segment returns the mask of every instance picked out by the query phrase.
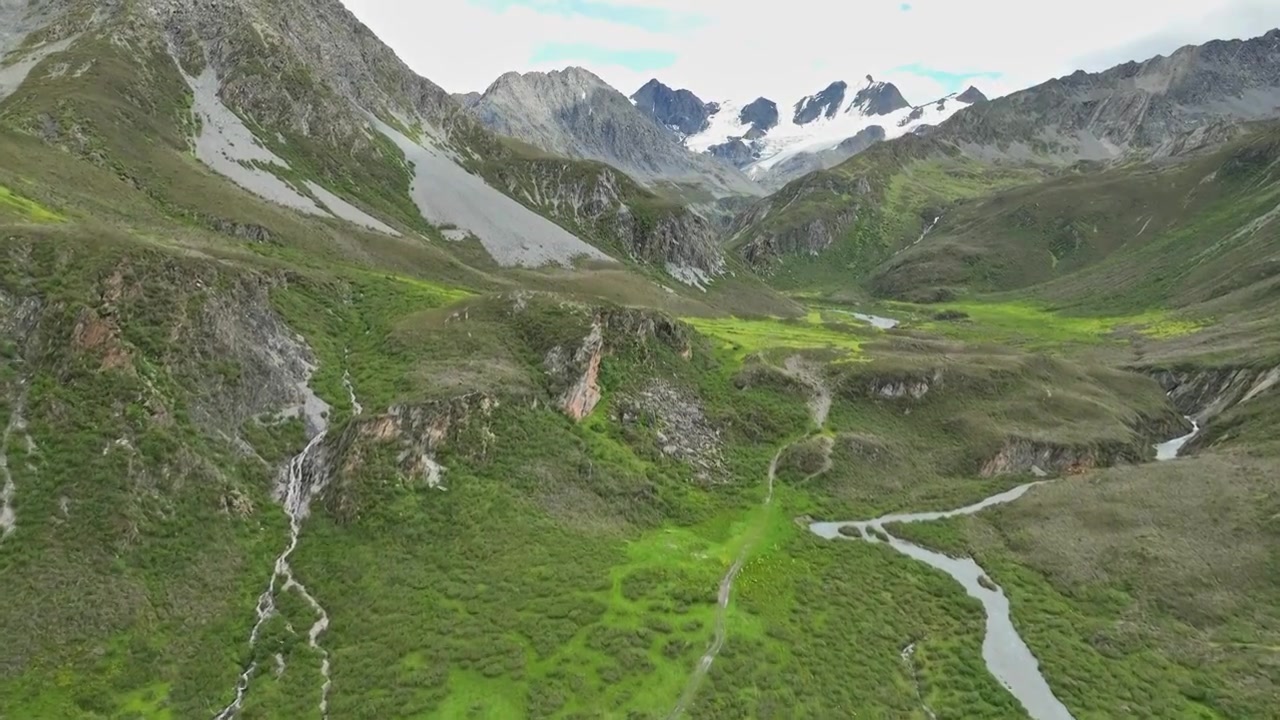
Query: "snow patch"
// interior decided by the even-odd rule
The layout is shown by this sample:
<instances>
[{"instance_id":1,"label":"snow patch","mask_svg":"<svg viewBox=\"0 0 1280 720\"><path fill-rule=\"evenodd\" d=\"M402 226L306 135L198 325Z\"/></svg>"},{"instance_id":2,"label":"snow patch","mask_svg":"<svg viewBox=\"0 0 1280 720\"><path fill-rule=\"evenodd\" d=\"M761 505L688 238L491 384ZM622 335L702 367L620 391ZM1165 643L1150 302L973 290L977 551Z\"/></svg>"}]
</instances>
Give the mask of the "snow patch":
<instances>
[{"instance_id":1,"label":"snow patch","mask_svg":"<svg viewBox=\"0 0 1280 720\"><path fill-rule=\"evenodd\" d=\"M861 107L851 103L847 105L833 117L824 116L804 125L796 124L793 116L784 109L780 114L778 125L770 129L764 137L756 141L748 141L744 139L753 126L741 121L741 110L752 101L731 99L720 103L720 110L709 118L709 125L704 131L686 138L685 145L696 152L707 153L711 147L736 139L742 139L760 152L759 159L744 170L753 178L763 175L774 166L798 154L818 152L832 148L875 124L885 129L886 140L912 133L923 127L936 125L968 105L953 94L920 106L903 108L885 115L867 115Z\"/></svg>"}]
</instances>

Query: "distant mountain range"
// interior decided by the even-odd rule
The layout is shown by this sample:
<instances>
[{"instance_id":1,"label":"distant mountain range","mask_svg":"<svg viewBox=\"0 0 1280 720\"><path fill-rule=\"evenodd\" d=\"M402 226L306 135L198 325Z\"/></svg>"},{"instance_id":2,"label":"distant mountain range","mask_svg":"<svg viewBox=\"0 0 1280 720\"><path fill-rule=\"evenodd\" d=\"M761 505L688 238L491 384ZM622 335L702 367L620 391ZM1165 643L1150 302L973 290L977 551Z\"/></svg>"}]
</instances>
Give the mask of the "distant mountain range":
<instances>
[{"instance_id":1,"label":"distant mountain range","mask_svg":"<svg viewBox=\"0 0 1280 720\"><path fill-rule=\"evenodd\" d=\"M765 97L705 102L686 89L675 90L654 78L630 97L637 108L674 133L687 148L724 159L765 185L777 186L811 171L831 167L881 141L910 133L923 132L963 108L988 99L975 87L920 105L912 105L893 83L877 81L869 75L857 90L846 81L835 81L822 90L781 107L773 100Z\"/></svg>"}]
</instances>

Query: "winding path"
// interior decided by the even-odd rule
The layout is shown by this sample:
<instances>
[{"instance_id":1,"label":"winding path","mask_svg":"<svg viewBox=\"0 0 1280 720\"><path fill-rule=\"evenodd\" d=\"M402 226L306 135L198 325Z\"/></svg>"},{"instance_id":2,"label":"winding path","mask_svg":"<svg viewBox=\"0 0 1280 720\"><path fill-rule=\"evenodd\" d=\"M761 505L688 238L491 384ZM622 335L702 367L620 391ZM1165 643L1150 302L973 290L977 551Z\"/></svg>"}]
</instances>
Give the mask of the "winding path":
<instances>
[{"instance_id":1,"label":"winding path","mask_svg":"<svg viewBox=\"0 0 1280 720\"><path fill-rule=\"evenodd\" d=\"M748 536L719 585L712 640L693 671L676 705L667 716L668 720L674 720L685 713L725 643L727 635L727 614L734 583L763 534L764 526L763 522L749 529ZM784 364L783 372L810 387L813 393L809 403L811 417L820 430L825 425L832 401L830 392L819 375L798 356L790 356ZM812 435L785 445L775 453L769 465L766 478L766 491L762 506L767 509L773 503L778 462L786 450L798 443L810 440ZM823 467L811 477L821 474L830 469L830 446L828 443L826 461Z\"/></svg>"}]
</instances>

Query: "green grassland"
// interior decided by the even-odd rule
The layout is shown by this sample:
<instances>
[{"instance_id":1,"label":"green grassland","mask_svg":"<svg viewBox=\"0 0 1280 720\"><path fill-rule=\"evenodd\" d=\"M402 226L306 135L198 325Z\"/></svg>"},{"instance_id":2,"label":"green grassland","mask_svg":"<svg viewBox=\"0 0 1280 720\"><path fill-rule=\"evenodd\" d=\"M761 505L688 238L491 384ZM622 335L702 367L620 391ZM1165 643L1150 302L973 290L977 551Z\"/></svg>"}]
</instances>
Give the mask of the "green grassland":
<instances>
[{"instance_id":1,"label":"green grassland","mask_svg":"<svg viewBox=\"0 0 1280 720\"><path fill-rule=\"evenodd\" d=\"M1243 310L1267 307L1272 224L1205 237L1202 224L1225 218L1235 192L1250 223L1271 199L1267 145L1239 145L1219 167L1223 189L1182 226L1159 226L1154 249L1113 247L1043 285L973 284L944 305L883 304L905 327L883 333L832 310L831 300L865 296L864 276L918 237L922 217L942 208L1011 202L1035 173L984 167L929 146L883 144L852 164L790 186L805 222L852 199L859 173L871 173L873 199L824 261L784 259L772 281L810 295L789 300L765 289L738 259L710 292L667 292L643 265L531 270L498 269L474 243L446 243L414 214L393 148L375 142L351 160L291 136L278 149L297 168L406 232L400 239L301 216L245 195L190 157L186 85L160 49L123 47L102 35L75 47L67 62L94 60L91 72L20 90L0 105L0 397L17 529L0 542L0 693L3 718L179 718L211 716L229 702L239 672L257 663L242 718L317 718L322 657L306 644L313 613L296 592L284 592L256 647L248 642L258 598L288 537L288 519L273 495L281 464L307 445L302 421L277 416L293 389L291 343L305 342L311 388L329 404L329 483L313 505L291 566L332 619L320 640L331 662L333 718L666 718L714 634L717 585L738 556L747 558L726 616L727 641L689 711L695 718L886 717L1020 718L1022 711L982 665L983 611L955 582L879 545L819 541L796 518L841 518L963 505L1026 480L1026 472L989 476L982 468L1013 441L1120 468L1052 485L986 517L904 530L926 545L972 553L1009 592L1019 627L1063 700L1082 719L1137 708L1153 717L1261 717L1276 684L1274 395L1226 413L1211 452L1179 464L1150 466L1151 444L1184 428L1156 382L1116 367L1178 358L1203 365L1255 339L1255 361L1272 353L1272 320L1246 321ZM553 361L574 355L597 323L604 327L595 411L576 424L557 406L570 383ZM684 420L703 429L721 468L708 476L670 447ZM833 397L828 423L815 429L807 407L813 388L784 371L791 356L801 355ZM440 488L411 471L418 442L439 436ZM636 406L660 383L674 389L676 420ZM780 452L774 502L765 505L767 468ZM669 196L644 196L652 212L671 210ZM1190 260L1158 260L1191 243ZM1222 273L1249 258L1240 283ZM286 66L299 91L319 92Z\"/></svg>"},{"instance_id":2,"label":"green grassland","mask_svg":"<svg viewBox=\"0 0 1280 720\"><path fill-rule=\"evenodd\" d=\"M1023 501L974 518L893 529L905 537L950 552L972 554L1011 597L1015 621L1055 688L1080 717L1110 717L1118 706L1137 717L1264 717L1272 710L1280 678L1280 624L1274 575L1277 502L1274 456L1256 458L1228 452L1161 465L1110 471L1096 477L1037 489Z\"/></svg>"}]
</instances>

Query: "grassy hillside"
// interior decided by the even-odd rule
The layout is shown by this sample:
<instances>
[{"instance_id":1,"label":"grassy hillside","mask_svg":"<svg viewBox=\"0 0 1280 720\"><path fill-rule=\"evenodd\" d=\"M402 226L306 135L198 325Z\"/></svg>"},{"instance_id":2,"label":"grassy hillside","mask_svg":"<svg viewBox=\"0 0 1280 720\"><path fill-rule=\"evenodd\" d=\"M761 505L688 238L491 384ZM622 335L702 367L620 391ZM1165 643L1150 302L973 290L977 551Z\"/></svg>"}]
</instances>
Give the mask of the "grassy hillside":
<instances>
[{"instance_id":1,"label":"grassy hillside","mask_svg":"<svg viewBox=\"0 0 1280 720\"><path fill-rule=\"evenodd\" d=\"M880 295L914 298L943 296L968 291L1002 291L1034 288L1033 294L1060 304L1111 312L1204 303L1253 286L1255 295L1268 293L1277 238L1277 161L1280 157L1280 127L1263 127L1230 145L1205 155L1163 165L1134 165L1097 172L1081 169L1045 182L956 205L927 239L876 270L870 287Z\"/></svg>"},{"instance_id":2,"label":"grassy hillside","mask_svg":"<svg viewBox=\"0 0 1280 720\"><path fill-rule=\"evenodd\" d=\"M0 102L0 521L1 718L212 718L232 701L241 672L250 680L239 718L303 718L353 718L664 718L686 697L689 717L1022 717L1024 711L983 665L983 611L954 581L880 545L819 541L804 522L956 507L1043 475L1066 478L990 516L911 529L920 543L973 554L1012 597L1015 619L1057 694L1082 719L1138 707L1152 716L1260 718L1275 694L1275 507L1276 339L1272 286L1275 144L1263 134L1186 165L1061 176L1031 187L1040 172L978 166L923 139L877 146L842 168L806 178L755 210L764 230L738 235L724 276L705 292L669 282L650 263L518 269L497 267L475 240L453 241L416 215L401 154L374 138L342 155L282 127L270 146L302 177L316 179L401 232L399 237L289 210L247 194L192 157L188 86L164 48L88 34L64 59L69 68ZM512 164L484 170L546 210L542 180L622 199L641 231L680 215L679 207L606 172L507 147ZM873 308L904 323L884 332L855 319L845 301L865 299L868 273L960 243L962 228L977 250L972 271L888 293L918 300L917 289L955 293L944 304L881 302ZM1092 218L1120 229L1148 205L1169 210L1134 241L1082 242L1059 276L1018 271ZM1187 432L1186 401L1213 401L1242 368L1250 372L1238 403L1212 418L1189 460L1153 466L1154 443ZM289 564L294 584L273 571L291 536L286 467L297 458L307 508ZM291 64L245 68L241 89L277 76L308 85ZM826 256L791 255L817 227L832 239ZM613 207L572 225L588 236L619 220ZM1177 377L1200 392L1170 393L1153 378ZM276 607L253 632L270 582ZM767 289L751 268L794 294L788 300ZM704 680L695 672L723 641ZM1003 230L1028 216L1024 235ZM630 246L596 233L611 251Z\"/></svg>"}]
</instances>

